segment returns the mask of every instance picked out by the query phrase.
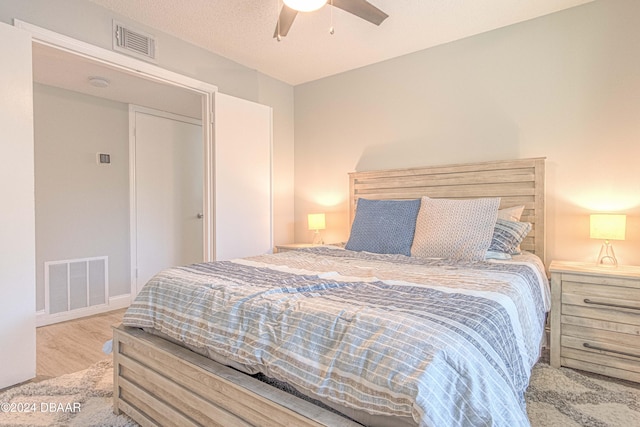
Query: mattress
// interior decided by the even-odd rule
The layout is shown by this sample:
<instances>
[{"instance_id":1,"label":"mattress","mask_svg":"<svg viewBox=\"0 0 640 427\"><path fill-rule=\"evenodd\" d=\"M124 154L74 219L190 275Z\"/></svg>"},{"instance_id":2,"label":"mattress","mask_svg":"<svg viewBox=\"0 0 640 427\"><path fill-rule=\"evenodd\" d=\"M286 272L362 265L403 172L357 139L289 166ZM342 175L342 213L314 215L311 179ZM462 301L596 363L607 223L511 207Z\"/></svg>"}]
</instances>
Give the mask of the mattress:
<instances>
[{"instance_id":1,"label":"mattress","mask_svg":"<svg viewBox=\"0 0 640 427\"><path fill-rule=\"evenodd\" d=\"M355 252L326 246L257 257L171 268L158 274L145 286L124 316L123 325L144 328L249 373L258 372L289 384L306 395L337 408L367 425L387 425L395 419L421 426L463 425L528 426L524 397L532 366L538 358L544 329L545 314L549 309L549 290L541 261L532 254L524 254L507 261L468 262Z\"/></svg>"}]
</instances>

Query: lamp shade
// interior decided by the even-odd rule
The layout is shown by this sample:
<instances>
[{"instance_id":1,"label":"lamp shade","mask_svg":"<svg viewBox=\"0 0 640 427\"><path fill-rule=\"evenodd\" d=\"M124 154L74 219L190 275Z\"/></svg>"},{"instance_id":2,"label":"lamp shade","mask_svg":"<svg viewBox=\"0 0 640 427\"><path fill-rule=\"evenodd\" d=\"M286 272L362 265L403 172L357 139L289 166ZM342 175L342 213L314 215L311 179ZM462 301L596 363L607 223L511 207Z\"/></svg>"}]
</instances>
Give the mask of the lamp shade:
<instances>
[{"instance_id":1,"label":"lamp shade","mask_svg":"<svg viewBox=\"0 0 640 427\"><path fill-rule=\"evenodd\" d=\"M283 0L285 5L292 9L302 12L309 12L314 11L319 9L327 3L327 0Z\"/></svg>"},{"instance_id":2,"label":"lamp shade","mask_svg":"<svg viewBox=\"0 0 640 427\"><path fill-rule=\"evenodd\" d=\"M317 213L315 214L308 214L308 229L311 230L321 230L326 228L325 225L325 214L323 213Z\"/></svg>"},{"instance_id":3,"label":"lamp shade","mask_svg":"<svg viewBox=\"0 0 640 427\"><path fill-rule=\"evenodd\" d=\"M594 239L611 240L625 240L626 224L626 215L622 214L592 214L590 217L590 237Z\"/></svg>"}]
</instances>

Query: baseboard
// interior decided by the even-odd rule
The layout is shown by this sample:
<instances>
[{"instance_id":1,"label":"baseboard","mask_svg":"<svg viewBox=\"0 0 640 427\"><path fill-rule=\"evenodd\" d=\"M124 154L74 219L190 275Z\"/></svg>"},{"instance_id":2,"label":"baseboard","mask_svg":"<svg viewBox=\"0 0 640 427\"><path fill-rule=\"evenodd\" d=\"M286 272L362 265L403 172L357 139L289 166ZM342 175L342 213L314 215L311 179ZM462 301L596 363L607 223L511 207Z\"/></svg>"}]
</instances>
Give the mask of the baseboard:
<instances>
[{"instance_id":1,"label":"baseboard","mask_svg":"<svg viewBox=\"0 0 640 427\"><path fill-rule=\"evenodd\" d=\"M36 327L40 327L65 321L72 320L97 314L104 313L115 310L128 307L131 302L131 295L128 294L111 297L109 299L108 304L104 304L95 306L78 309L67 312L52 314L48 314L43 310L36 312Z\"/></svg>"}]
</instances>

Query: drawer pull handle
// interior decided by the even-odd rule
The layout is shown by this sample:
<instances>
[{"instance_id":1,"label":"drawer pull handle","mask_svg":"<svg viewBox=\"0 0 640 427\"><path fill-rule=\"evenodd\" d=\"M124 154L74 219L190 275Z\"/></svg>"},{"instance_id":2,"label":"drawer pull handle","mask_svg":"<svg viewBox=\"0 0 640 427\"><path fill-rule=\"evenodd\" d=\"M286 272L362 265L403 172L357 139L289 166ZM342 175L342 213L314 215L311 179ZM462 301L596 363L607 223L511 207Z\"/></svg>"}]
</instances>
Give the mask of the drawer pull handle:
<instances>
[{"instance_id":1,"label":"drawer pull handle","mask_svg":"<svg viewBox=\"0 0 640 427\"><path fill-rule=\"evenodd\" d=\"M618 304L608 303L593 301L587 298L586 297L583 301L587 304L599 305L602 306L620 308L626 309L630 309L640 311L639 307L624 305Z\"/></svg>"},{"instance_id":2,"label":"drawer pull handle","mask_svg":"<svg viewBox=\"0 0 640 427\"><path fill-rule=\"evenodd\" d=\"M584 347L589 349L601 351L618 354L636 358L640 358L640 355L631 353L608 349L602 347L594 346L588 343L583 343Z\"/></svg>"}]
</instances>

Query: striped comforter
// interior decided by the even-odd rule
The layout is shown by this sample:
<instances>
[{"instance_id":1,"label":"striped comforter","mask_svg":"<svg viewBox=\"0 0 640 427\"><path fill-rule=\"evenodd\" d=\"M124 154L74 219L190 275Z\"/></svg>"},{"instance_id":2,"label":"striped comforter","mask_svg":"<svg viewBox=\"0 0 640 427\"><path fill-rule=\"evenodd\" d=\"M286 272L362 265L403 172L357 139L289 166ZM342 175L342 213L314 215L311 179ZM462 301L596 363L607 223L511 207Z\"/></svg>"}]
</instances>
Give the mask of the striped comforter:
<instances>
[{"instance_id":1,"label":"striped comforter","mask_svg":"<svg viewBox=\"0 0 640 427\"><path fill-rule=\"evenodd\" d=\"M142 290L124 316L124 325L148 328L196 348L209 350L237 363L253 367L268 376L284 381L310 396L371 413L413 418L419 426L529 426L523 397L533 364L537 361L549 301L548 286L539 259L531 255L504 262L456 263L444 260L423 260L397 255L379 255L322 247L237 260L193 265L168 269L155 276Z\"/></svg>"}]
</instances>

